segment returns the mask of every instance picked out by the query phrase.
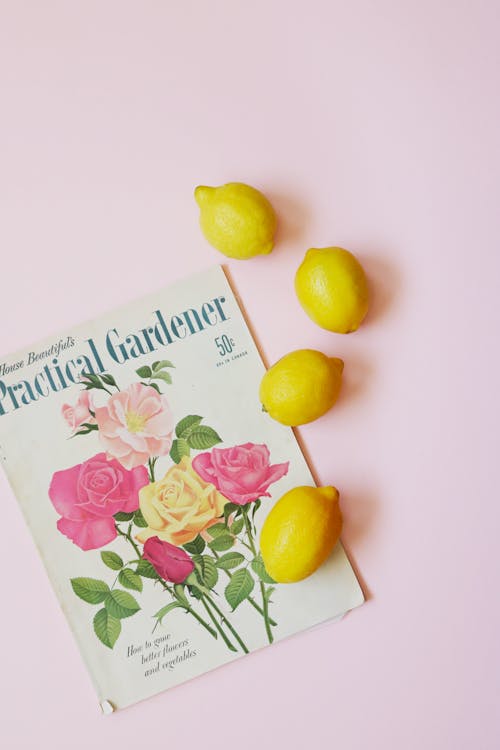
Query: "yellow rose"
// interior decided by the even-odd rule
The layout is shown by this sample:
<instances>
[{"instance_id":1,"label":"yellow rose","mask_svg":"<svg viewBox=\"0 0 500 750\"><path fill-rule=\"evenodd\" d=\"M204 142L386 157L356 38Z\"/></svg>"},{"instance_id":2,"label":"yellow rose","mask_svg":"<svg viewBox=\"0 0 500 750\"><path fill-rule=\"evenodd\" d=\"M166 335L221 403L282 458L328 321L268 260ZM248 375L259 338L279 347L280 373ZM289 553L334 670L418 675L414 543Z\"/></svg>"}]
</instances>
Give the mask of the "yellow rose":
<instances>
[{"instance_id":1,"label":"yellow rose","mask_svg":"<svg viewBox=\"0 0 500 750\"><path fill-rule=\"evenodd\" d=\"M193 469L191 459L184 456L178 465L172 466L161 480L144 486L139 493L140 508L145 519L148 524L148 528L141 529L136 538L142 543L154 536L178 546L193 540L201 532L214 523L222 515L227 499L217 491L213 485L203 481Z\"/></svg>"}]
</instances>

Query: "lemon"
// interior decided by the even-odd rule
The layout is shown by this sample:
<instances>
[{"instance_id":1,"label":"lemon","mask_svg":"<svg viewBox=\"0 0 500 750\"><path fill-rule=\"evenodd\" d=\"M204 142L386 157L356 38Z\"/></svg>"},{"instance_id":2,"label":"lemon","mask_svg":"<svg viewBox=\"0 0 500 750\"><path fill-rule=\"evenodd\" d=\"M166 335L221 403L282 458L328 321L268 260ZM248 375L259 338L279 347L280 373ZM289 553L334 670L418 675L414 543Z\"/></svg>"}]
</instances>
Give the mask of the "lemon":
<instances>
[{"instance_id":1,"label":"lemon","mask_svg":"<svg viewBox=\"0 0 500 750\"><path fill-rule=\"evenodd\" d=\"M352 253L340 247L328 247L323 249L313 248L308 250L302 263L297 271L295 279L295 288L300 304L311 319L324 329L339 333L349 333L357 330L368 310L368 289L366 277L362 266Z\"/></svg>"},{"instance_id":2,"label":"lemon","mask_svg":"<svg viewBox=\"0 0 500 750\"><path fill-rule=\"evenodd\" d=\"M291 352L283 357L266 372L261 381L259 394L262 405L272 418L285 425L296 426L310 422L325 414L333 405L338 398L344 364L341 359L328 357L321 352L309 349L304 349Z\"/></svg>"},{"instance_id":3,"label":"lemon","mask_svg":"<svg viewBox=\"0 0 500 750\"><path fill-rule=\"evenodd\" d=\"M277 221L273 207L264 195L254 188L245 184L235 182L216 187L198 186L195 190L195 198L200 208L200 223L203 234L210 244L226 256L238 259L248 259L257 255L270 253L273 248Z\"/></svg>"},{"instance_id":4,"label":"lemon","mask_svg":"<svg viewBox=\"0 0 500 750\"><path fill-rule=\"evenodd\" d=\"M342 518L339 506L339 492L334 486L320 487L299 486L285 493L272 509L264 522L260 539L260 547L266 570L275 581L282 583L296 582L310 576L329 556L340 536L342 525Z\"/></svg>"}]
</instances>

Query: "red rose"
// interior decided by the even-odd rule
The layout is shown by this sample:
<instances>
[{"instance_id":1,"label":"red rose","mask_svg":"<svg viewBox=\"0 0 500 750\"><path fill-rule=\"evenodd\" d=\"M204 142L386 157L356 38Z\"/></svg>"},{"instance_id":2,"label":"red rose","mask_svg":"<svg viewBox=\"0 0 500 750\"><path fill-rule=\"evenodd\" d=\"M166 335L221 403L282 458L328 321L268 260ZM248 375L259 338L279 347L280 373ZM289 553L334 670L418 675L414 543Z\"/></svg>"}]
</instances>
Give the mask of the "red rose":
<instances>
[{"instance_id":1,"label":"red rose","mask_svg":"<svg viewBox=\"0 0 500 750\"><path fill-rule=\"evenodd\" d=\"M160 577L167 581L174 583L182 583L193 572L195 567L193 562L189 555L182 549L168 542L162 541L159 537L155 536L150 538L144 543L143 556L153 566Z\"/></svg>"}]
</instances>

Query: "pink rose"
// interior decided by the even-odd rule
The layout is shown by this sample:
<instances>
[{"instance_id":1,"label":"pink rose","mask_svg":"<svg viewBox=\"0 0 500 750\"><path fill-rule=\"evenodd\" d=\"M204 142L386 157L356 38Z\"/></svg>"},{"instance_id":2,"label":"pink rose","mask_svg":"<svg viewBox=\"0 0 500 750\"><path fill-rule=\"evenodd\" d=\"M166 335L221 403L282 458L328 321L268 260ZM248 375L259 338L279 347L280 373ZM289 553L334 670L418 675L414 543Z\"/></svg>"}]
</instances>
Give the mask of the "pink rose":
<instances>
[{"instance_id":1,"label":"pink rose","mask_svg":"<svg viewBox=\"0 0 500 750\"><path fill-rule=\"evenodd\" d=\"M168 542L161 540L156 536L150 538L144 543L143 556L155 569L159 576L165 580L176 584L181 583L193 572L195 567L193 562L189 555L182 549Z\"/></svg>"},{"instance_id":2,"label":"pink rose","mask_svg":"<svg viewBox=\"0 0 500 750\"><path fill-rule=\"evenodd\" d=\"M81 427L83 423L95 423L95 418L91 415L90 410L94 411L93 403L89 391L82 391L75 405L63 404L61 411L62 411L62 415L70 428L73 435Z\"/></svg>"},{"instance_id":3,"label":"pink rose","mask_svg":"<svg viewBox=\"0 0 500 750\"><path fill-rule=\"evenodd\" d=\"M260 444L248 443L234 447L222 449L213 448L211 452L202 453L194 458L192 464L194 469L204 481L212 483L218 491L236 505L245 505L263 496L271 497L267 491L270 485L280 479L288 472L289 462L273 465L269 464L270 454L266 445Z\"/></svg>"},{"instance_id":4,"label":"pink rose","mask_svg":"<svg viewBox=\"0 0 500 750\"><path fill-rule=\"evenodd\" d=\"M96 421L99 429L99 438L108 455L117 459L125 468L130 469L145 464L150 457L168 454L172 444L173 418L166 397L160 394L152 387L135 382L125 390L114 394L108 400L106 405L95 410Z\"/></svg>"},{"instance_id":5,"label":"pink rose","mask_svg":"<svg viewBox=\"0 0 500 750\"><path fill-rule=\"evenodd\" d=\"M139 490L149 482L148 473L145 467L138 467L128 472L117 460L108 460L103 452L81 464L54 473L49 490L49 496L57 512L62 516L57 523L57 529L83 550L97 549L111 542L117 535L113 515L118 512L132 512L139 508Z\"/></svg>"}]
</instances>

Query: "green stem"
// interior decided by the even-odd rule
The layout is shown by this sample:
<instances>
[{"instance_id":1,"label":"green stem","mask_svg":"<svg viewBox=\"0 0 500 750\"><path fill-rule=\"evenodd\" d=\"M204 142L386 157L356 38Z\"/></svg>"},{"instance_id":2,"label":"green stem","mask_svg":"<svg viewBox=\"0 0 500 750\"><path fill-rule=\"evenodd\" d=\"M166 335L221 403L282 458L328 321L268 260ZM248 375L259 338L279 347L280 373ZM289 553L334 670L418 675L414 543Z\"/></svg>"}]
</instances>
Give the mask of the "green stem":
<instances>
[{"instance_id":1,"label":"green stem","mask_svg":"<svg viewBox=\"0 0 500 750\"><path fill-rule=\"evenodd\" d=\"M148 462L150 479L151 483L153 483L156 481L155 478L154 470L156 461L156 458L149 458Z\"/></svg>"},{"instance_id":2,"label":"green stem","mask_svg":"<svg viewBox=\"0 0 500 750\"><path fill-rule=\"evenodd\" d=\"M258 611L261 616L266 617L266 613L265 612L257 603L253 597L248 597L248 602ZM271 626L277 626L277 622L269 616L269 614L267 611L267 617ZM272 633L271 636L272 638Z\"/></svg>"},{"instance_id":3,"label":"green stem","mask_svg":"<svg viewBox=\"0 0 500 750\"><path fill-rule=\"evenodd\" d=\"M243 516L246 530L250 548L255 557L258 555L253 536L250 519L248 517L248 513L244 505Z\"/></svg>"},{"instance_id":4,"label":"green stem","mask_svg":"<svg viewBox=\"0 0 500 750\"><path fill-rule=\"evenodd\" d=\"M238 642L244 653L249 653L249 650L231 623L226 617L216 604L211 598L212 597L206 596L207 600L215 611Z\"/></svg>"},{"instance_id":5,"label":"green stem","mask_svg":"<svg viewBox=\"0 0 500 750\"><path fill-rule=\"evenodd\" d=\"M264 616L264 611L258 604L253 597L249 596L248 595L247 600L252 607L262 616ZM272 626L277 626L277 622L269 616L269 621ZM216 551L212 550L213 553L216 559L220 559L220 557ZM224 571L229 579L231 578L231 574L229 571L224 569Z\"/></svg>"},{"instance_id":6,"label":"green stem","mask_svg":"<svg viewBox=\"0 0 500 750\"><path fill-rule=\"evenodd\" d=\"M261 580L260 587L263 604L264 615L264 619L266 631L268 638L269 643L273 643L273 636L270 622L268 606L268 600L266 594L266 589L264 584Z\"/></svg>"},{"instance_id":7,"label":"green stem","mask_svg":"<svg viewBox=\"0 0 500 750\"><path fill-rule=\"evenodd\" d=\"M183 609L191 614L216 640L217 638L217 632L191 607L178 597L174 590L166 584L166 582L161 579L158 579L161 584L166 591L170 594L173 599L177 600ZM153 629L153 633L158 625L159 621L158 619Z\"/></svg>"},{"instance_id":8,"label":"green stem","mask_svg":"<svg viewBox=\"0 0 500 750\"><path fill-rule=\"evenodd\" d=\"M142 558L142 554L139 548L133 539L131 534L131 530L132 526L130 524L126 533L116 524L115 524L118 534L123 537L127 539L134 549L138 557L138 558Z\"/></svg>"},{"instance_id":9,"label":"green stem","mask_svg":"<svg viewBox=\"0 0 500 750\"><path fill-rule=\"evenodd\" d=\"M217 638L217 632L213 630L209 624L188 604L188 605L179 600L179 599L174 593L174 597L180 602L181 606L195 618L216 640Z\"/></svg>"},{"instance_id":10,"label":"green stem","mask_svg":"<svg viewBox=\"0 0 500 750\"><path fill-rule=\"evenodd\" d=\"M266 588L264 582L260 580L260 589L262 600L263 616L267 635L269 643L273 643L273 637L269 615L268 604L266 593ZM257 557L257 551L253 537L250 519L248 517L248 506L243 506L243 516L250 547L255 557Z\"/></svg>"},{"instance_id":11,"label":"green stem","mask_svg":"<svg viewBox=\"0 0 500 750\"><path fill-rule=\"evenodd\" d=\"M190 613L216 640L217 638L217 633L190 605L182 600L175 592L163 579L159 578L158 579L159 582L165 590L169 593L172 598L179 602L181 606L185 611ZM154 629L156 629L158 622L157 622Z\"/></svg>"},{"instance_id":12,"label":"green stem","mask_svg":"<svg viewBox=\"0 0 500 750\"><path fill-rule=\"evenodd\" d=\"M234 645L229 639L218 622L217 621L207 603L204 597L202 597L201 602L207 612L210 619L213 623L219 633L229 649L232 651L236 652L237 650Z\"/></svg>"}]
</instances>

